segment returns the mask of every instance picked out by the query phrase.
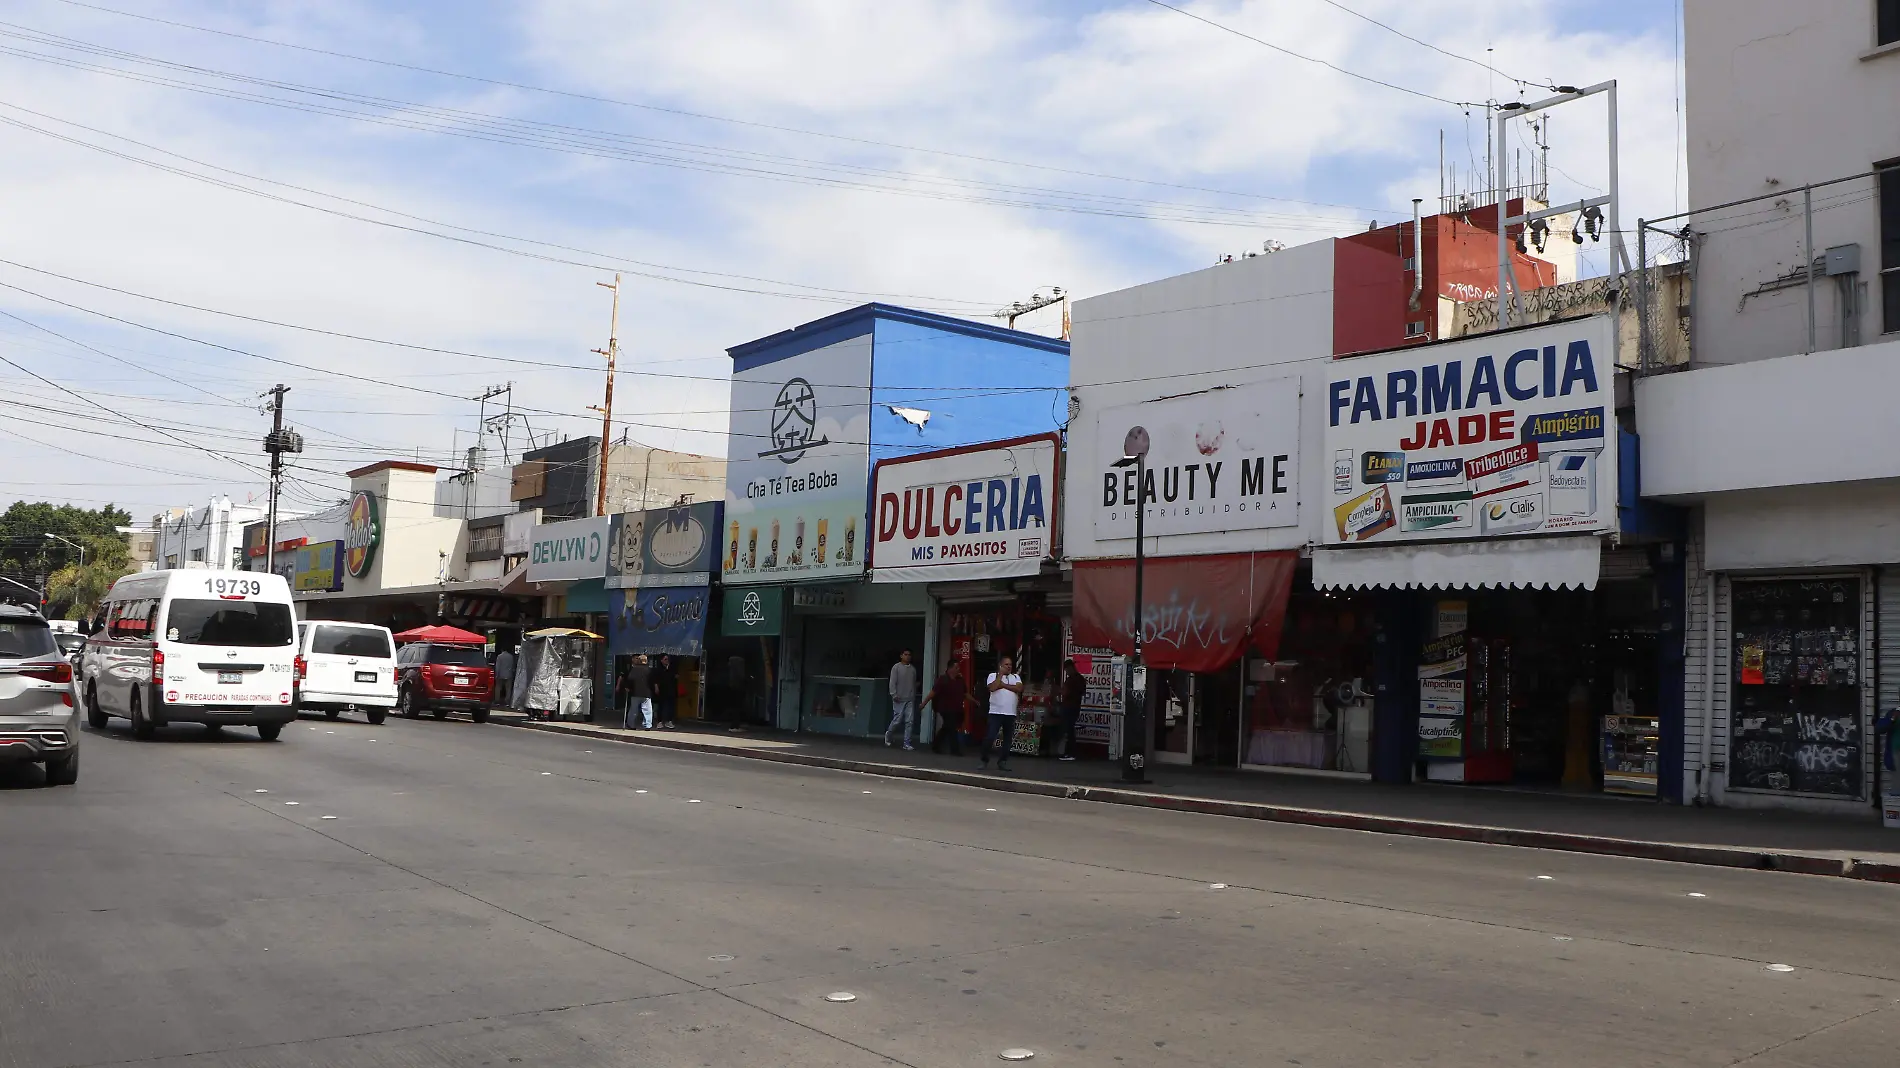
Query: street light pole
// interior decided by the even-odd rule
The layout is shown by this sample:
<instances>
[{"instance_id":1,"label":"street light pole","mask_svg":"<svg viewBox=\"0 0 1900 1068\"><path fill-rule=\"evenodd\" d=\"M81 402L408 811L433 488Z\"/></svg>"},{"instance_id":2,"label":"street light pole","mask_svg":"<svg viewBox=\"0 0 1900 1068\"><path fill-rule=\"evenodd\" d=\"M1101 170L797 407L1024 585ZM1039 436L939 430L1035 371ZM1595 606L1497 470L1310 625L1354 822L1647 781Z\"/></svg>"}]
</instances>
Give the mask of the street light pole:
<instances>
[{"instance_id":1,"label":"street light pole","mask_svg":"<svg viewBox=\"0 0 1900 1068\"><path fill-rule=\"evenodd\" d=\"M1124 455L1112 465L1119 468L1134 466L1136 478L1136 545L1134 561L1134 613L1133 652L1125 685L1123 754L1121 781L1130 784L1144 784L1150 781L1145 774L1149 744L1149 684L1144 655L1145 609L1145 564L1146 458L1151 440L1144 427L1131 428L1125 439Z\"/></svg>"},{"instance_id":2,"label":"street light pole","mask_svg":"<svg viewBox=\"0 0 1900 1068\"><path fill-rule=\"evenodd\" d=\"M77 549L79 553L81 567L85 567L86 551L85 546L72 540L57 534L48 532L43 536L48 540L55 540Z\"/></svg>"}]
</instances>

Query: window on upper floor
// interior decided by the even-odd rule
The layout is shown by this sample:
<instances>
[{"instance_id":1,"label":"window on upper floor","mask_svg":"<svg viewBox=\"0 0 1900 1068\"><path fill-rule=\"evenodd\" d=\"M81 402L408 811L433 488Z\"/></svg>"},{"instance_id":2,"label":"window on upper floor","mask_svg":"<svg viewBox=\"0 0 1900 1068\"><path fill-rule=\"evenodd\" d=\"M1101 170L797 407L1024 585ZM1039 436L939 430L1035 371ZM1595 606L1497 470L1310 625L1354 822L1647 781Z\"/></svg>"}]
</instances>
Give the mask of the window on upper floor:
<instances>
[{"instance_id":1,"label":"window on upper floor","mask_svg":"<svg viewBox=\"0 0 1900 1068\"><path fill-rule=\"evenodd\" d=\"M1876 46L1900 42L1900 0L1876 0Z\"/></svg>"},{"instance_id":2,"label":"window on upper floor","mask_svg":"<svg viewBox=\"0 0 1900 1068\"><path fill-rule=\"evenodd\" d=\"M1878 169L1880 229L1880 282L1883 306L1883 333L1900 333L1900 161L1893 161Z\"/></svg>"}]
</instances>

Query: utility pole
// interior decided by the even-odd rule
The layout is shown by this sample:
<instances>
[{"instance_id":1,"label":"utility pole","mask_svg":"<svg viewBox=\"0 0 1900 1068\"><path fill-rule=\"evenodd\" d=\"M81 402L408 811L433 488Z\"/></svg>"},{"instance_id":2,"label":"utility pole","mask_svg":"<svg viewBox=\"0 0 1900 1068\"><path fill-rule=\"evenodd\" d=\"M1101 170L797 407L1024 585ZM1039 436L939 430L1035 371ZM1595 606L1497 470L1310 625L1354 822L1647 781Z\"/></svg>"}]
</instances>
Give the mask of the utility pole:
<instances>
[{"instance_id":1,"label":"utility pole","mask_svg":"<svg viewBox=\"0 0 1900 1068\"><path fill-rule=\"evenodd\" d=\"M276 532L284 453L301 453L304 439L294 430L287 430L283 425L284 397L291 387L278 383L270 391L273 421L272 430L264 440L264 451L270 455L270 480L267 515L266 542L267 573L275 574Z\"/></svg>"},{"instance_id":2,"label":"utility pole","mask_svg":"<svg viewBox=\"0 0 1900 1068\"><path fill-rule=\"evenodd\" d=\"M1029 300L1017 302L995 313L995 317L1005 319L1007 328L1014 330L1016 326L1016 320L1021 316L1058 303L1062 304L1062 340L1069 340L1069 318L1068 299L1065 289L1056 286L1049 294L1035 293Z\"/></svg>"},{"instance_id":3,"label":"utility pole","mask_svg":"<svg viewBox=\"0 0 1900 1068\"><path fill-rule=\"evenodd\" d=\"M614 383L617 353L617 330L621 275L617 272L612 283L595 283L613 291L609 341L606 350L592 350L606 358L606 376L603 405L591 407L602 414L603 420L598 449L600 456L595 515L605 515L607 490Z\"/></svg>"}]
</instances>

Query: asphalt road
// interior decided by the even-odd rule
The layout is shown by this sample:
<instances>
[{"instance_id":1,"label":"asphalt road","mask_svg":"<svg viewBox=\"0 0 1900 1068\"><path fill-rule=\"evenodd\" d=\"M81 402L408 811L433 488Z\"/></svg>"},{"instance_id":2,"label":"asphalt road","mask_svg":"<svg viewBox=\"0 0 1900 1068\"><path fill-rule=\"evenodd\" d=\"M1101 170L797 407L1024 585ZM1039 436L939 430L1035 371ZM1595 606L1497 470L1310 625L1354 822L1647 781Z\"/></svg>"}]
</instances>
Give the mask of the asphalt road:
<instances>
[{"instance_id":1,"label":"asphalt road","mask_svg":"<svg viewBox=\"0 0 1900 1068\"><path fill-rule=\"evenodd\" d=\"M0 768L0 1068L114 1065L421 1068L425 1066L957 1066L990 1064L1014 1047L1049 1065L1726 1065L1890 1068L1900 1062L1900 887L1402 838L1057 800L602 743L487 724L305 720L268 745L246 730L171 729L144 745L119 728L86 736L80 785L38 790L37 773Z\"/></svg>"}]
</instances>

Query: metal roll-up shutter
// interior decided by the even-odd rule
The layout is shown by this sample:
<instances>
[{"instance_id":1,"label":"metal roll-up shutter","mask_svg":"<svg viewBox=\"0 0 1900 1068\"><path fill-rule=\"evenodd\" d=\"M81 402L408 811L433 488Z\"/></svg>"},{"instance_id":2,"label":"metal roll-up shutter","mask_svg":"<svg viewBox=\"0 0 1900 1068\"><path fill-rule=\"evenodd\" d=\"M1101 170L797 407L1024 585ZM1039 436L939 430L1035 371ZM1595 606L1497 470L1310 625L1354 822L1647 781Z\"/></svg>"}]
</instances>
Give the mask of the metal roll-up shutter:
<instances>
[{"instance_id":1,"label":"metal roll-up shutter","mask_svg":"<svg viewBox=\"0 0 1900 1068\"><path fill-rule=\"evenodd\" d=\"M1877 569L1873 579L1877 609L1874 621L1874 635L1871 644L1874 652L1873 670L1875 699L1873 713L1876 717L1885 710L1900 707L1900 567L1888 566ZM1871 790L1874 761L1879 758L1875 746L1876 734L1869 725L1864 733L1867 743L1865 763Z\"/></svg>"}]
</instances>

